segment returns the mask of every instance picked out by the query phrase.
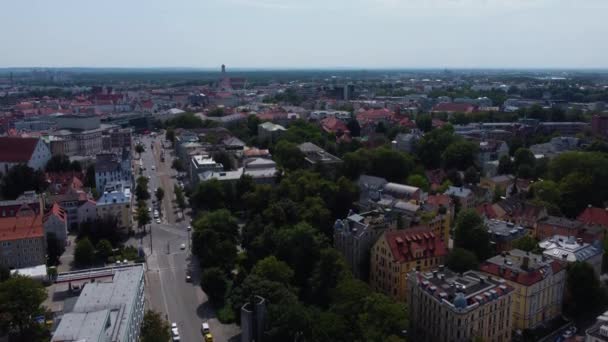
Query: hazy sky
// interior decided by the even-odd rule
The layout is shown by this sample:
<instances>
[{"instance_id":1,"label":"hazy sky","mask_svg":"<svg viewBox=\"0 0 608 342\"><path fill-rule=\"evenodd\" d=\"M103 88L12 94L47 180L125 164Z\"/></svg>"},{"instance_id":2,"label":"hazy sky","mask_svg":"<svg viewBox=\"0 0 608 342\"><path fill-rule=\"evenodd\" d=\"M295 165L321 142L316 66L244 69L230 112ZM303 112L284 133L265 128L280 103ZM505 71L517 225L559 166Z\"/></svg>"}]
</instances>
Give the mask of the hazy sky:
<instances>
[{"instance_id":1,"label":"hazy sky","mask_svg":"<svg viewBox=\"0 0 608 342\"><path fill-rule=\"evenodd\" d=\"M499 67L608 67L608 0L100 0L0 0L0 67L24 66L175 67L217 67L223 63L229 67L353 67L376 68L462 67L466 68Z\"/></svg>"}]
</instances>

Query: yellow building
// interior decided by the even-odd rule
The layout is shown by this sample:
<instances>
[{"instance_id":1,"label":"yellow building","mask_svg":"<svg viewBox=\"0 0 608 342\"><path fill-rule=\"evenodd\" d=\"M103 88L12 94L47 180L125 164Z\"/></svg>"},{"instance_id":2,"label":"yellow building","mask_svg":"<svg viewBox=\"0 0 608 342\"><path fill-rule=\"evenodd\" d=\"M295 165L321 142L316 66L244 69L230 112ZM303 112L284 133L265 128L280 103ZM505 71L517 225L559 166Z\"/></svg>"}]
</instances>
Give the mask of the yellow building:
<instances>
[{"instance_id":1,"label":"yellow building","mask_svg":"<svg viewBox=\"0 0 608 342\"><path fill-rule=\"evenodd\" d=\"M440 194L436 195L430 195L422 207L433 211L423 213L421 218L422 224L427 225L435 234L437 236L441 238L445 241L449 241L451 225L454 217L454 205L450 196Z\"/></svg>"},{"instance_id":2,"label":"yellow building","mask_svg":"<svg viewBox=\"0 0 608 342\"><path fill-rule=\"evenodd\" d=\"M414 269L424 271L435 268L444 263L447 252L446 243L427 227L418 227L409 229L384 232L372 247L370 262L370 284L373 289L401 301L407 301L407 274Z\"/></svg>"},{"instance_id":3,"label":"yellow building","mask_svg":"<svg viewBox=\"0 0 608 342\"><path fill-rule=\"evenodd\" d=\"M486 260L480 267L481 272L504 279L507 283L515 289L512 302L513 320L513 329L534 329L540 324L551 320L560 315L564 291L566 272L564 267L557 261L546 258L540 255L528 253L517 249L510 251Z\"/></svg>"}]
</instances>

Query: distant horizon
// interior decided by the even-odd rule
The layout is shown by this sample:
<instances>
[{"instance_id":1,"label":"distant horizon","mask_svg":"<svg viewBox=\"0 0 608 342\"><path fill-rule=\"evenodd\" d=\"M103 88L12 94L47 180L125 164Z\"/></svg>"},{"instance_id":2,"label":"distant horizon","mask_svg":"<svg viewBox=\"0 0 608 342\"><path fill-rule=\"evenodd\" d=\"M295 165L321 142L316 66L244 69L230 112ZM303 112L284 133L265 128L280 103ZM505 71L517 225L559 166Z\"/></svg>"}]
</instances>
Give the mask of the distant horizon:
<instances>
[{"instance_id":1,"label":"distant horizon","mask_svg":"<svg viewBox=\"0 0 608 342\"><path fill-rule=\"evenodd\" d=\"M226 69L227 73L234 71L608 71L608 67L539 67L535 66L527 67L517 67L513 66L509 67L447 67L434 66L424 67L376 67L352 66L292 66L270 67L231 67L226 64ZM221 65L214 67L176 66L12 66L6 67L0 66L0 70L72 70L76 71L91 70L114 70L118 71L139 70L197 71L210 71L221 72Z\"/></svg>"}]
</instances>

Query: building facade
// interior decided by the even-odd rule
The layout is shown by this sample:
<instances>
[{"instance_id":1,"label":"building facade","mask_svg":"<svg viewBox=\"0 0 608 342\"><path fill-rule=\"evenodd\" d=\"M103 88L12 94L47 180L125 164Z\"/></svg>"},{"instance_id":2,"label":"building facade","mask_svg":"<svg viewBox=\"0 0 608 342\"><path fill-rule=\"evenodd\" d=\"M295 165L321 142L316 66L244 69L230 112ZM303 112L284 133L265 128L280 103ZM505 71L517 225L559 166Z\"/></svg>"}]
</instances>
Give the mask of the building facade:
<instances>
[{"instance_id":1,"label":"building facade","mask_svg":"<svg viewBox=\"0 0 608 342\"><path fill-rule=\"evenodd\" d=\"M10 168L19 164L24 164L36 170L42 170L46 165L51 156L50 150L43 140L36 138L4 137L0 137L0 172L7 173Z\"/></svg>"},{"instance_id":2,"label":"building facade","mask_svg":"<svg viewBox=\"0 0 608 342\"><path fill-rule=\"evenodd\" d=\"M503 279L514 289L512 302L513 328L521 330L533 329L560 316L562 312L562 305L564 293L566 274L565 267L558 262L540 255L528 253L517 248L486 260L480 267L480 272L495 277Z\"/></svg>"},{"instance_id":3,"label":"building facade","mask_svg":"<svg viewBox=\"0 0 608 342\"><path fill-rule=\"evenodd\" d=\"M144 275L144 267L140 264L126 266L91 269L60 274L57 278L57 282L67 283L72 279L86 279L96 274L104 277L104 281L92 281L84 286L71 311L64 313L51 339L54 342L98 341L139 342L140 330L144 315L145 303L144 290L145 286Z\"/></svg>"},{"instance_id":4,"label":"building facade","mask_svg":"<svg viewBox=\"0 0 608 342\"><path fill-rule=\"evenodd\" d=\"M413 228L403 230L385 231L372 247L370 259L370 286L376 291L381 292L399 301L407 301L407 274L414 269L421 271L426 271L443 264L448 251L446 242L426 228Z\"/></svg>"},{"instance_id":5,"label":"building facade","mask_svg":"<svg viewBox=\"0 0 608 342\"><path fill-rule=\"evenodd\" d=\"M62 246L65 246L67 242L68 227L67 220L67 212L56 203L54 203L48 211L43 218L43 225L45 236L47 236L52 233L57 239Z\"/></svg>"},{"instance_id":6,"label":"building facade","mask_svg":"<svg viewBox=\"0 0 608 342\"><path fill-rule=\"evenodd\" d=\"M42 221L43 213L37 212L26 206L22 206L14 217L0 217L0 264L10 269L17 268L22 268L46 264L46 241Z\"/></svg>"},{"instance_id":7,"label":"building facade","mask_svg":"<svg viewBox=\"0 0 608 342\"><path fill-rule=\"evenodd\" d=\"M343 220L336 220L334 227L334 246L344 257L354 276L360 279L367 279L369 263L370 251L373 245L384 231L397 229L396 221L381 211L372 211L358 214L352 212Z\"/></svg>"},{"instance_id":8,"label":"building facade","mask_svg":"<svg viewBox=\"0 0 608 342\"><path fill-rule=\"evenodd\" d=\"M475 271L468 271L462 274L457 274L441 266L431 272L411 272L408 276L409 287L408 296L408 303L410 323L410 337L413 341L428 342L468 342L477 338L483 341L504 342L511 341L512 319L511 313L513 288L506 284L504 280L492 278Z\"/></svg>"},{"instance_id":9,"label":"building facade","mask_svg":"<svg viewBox=\"0 0 608 342\"><path fill-rule=\"evenodd\" d=\"M95 179L98 192L104 192L106 184L116 182L123 182L126 184L132 184L131 155L127 150L123 150L121 154L109 153L104 153L96 155L95 168Z\"/></svg>"}]
</instances>

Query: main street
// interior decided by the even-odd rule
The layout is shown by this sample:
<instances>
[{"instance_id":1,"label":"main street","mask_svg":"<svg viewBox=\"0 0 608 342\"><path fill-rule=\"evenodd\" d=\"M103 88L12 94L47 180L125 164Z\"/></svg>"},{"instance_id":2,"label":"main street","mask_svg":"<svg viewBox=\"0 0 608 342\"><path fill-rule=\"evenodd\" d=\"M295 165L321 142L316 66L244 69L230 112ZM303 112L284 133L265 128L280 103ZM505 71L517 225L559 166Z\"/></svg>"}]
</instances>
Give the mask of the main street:
<instances>
[{"instance_id":1,"label":"main street","mask_svg":"<svg viewBox=\"0 0 608 342\"><path fill-rule=\"evenodd\" d=\"M154 192L159 186L165 190L165 196L160 206L161 223L157 224L154 218L148 229L149 233L141 241L132 241L133 244L142 244L147 255L146 296L148 308L165 314L169 322L177 322L182 342L201 341L202 337L200 330L201 323L205 321L209 323L215 341L238 341L240 330L235 324L225 325L218 321L205 293L201 290L199 269L196 258L189 253L189 233L187 229L190 223L190 218L185 211L183 220L178 220L177 209L174 199L175 171L171 169L173 157L170 149L165 149L165 162L160 162L160 155L163 148L164 134L156 137L144 136L140 139L146 150L140 157L144 168L142 175L149 177L149 190L152 197L148 204L152 207L152 199L155 199ZM186 282L186 274L189 268L191 272L192 282ZM185 250L180 249L182 244L187 245ZM135 176L139 176L138 167Z\"/></svg>"}]
</instances>

